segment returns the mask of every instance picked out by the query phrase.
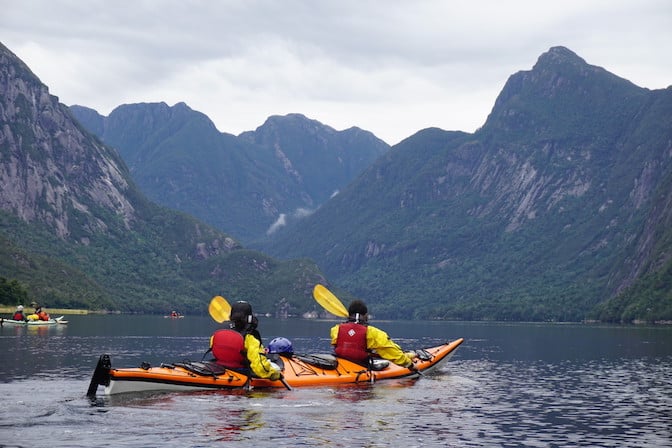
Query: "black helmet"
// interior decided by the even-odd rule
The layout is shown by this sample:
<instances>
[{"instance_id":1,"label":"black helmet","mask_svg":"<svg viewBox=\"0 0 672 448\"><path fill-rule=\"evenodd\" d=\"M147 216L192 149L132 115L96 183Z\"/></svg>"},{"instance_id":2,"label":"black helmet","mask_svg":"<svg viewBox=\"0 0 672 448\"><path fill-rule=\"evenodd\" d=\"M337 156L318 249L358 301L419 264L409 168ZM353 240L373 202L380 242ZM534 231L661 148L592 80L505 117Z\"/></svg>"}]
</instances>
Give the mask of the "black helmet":
<instances>
[{"instance_id":1,"label":"black helmet","mask_svg":"<svg viewBox=\"0 0 672 448\"><path fill-rule=\"evenodd\" d=\"M231 308L230 321L234 323L236 327L242 327L248 324L252 323L253 319L252 307L248 302L244 301L237 301Z\"/></svg>"},{"instance_id":2,"label":"black helmet","mask_svg":"<svg viewBox=\"0 0 672 448\"><path fill-rule=\"evenodd\" d=\"M350 303L348 309L348 313L350 319L356 322L363 322L367 320L366 314L367 316L368 310L365 304L360 300L355 300Z\"/></svg>"}]
</instances>

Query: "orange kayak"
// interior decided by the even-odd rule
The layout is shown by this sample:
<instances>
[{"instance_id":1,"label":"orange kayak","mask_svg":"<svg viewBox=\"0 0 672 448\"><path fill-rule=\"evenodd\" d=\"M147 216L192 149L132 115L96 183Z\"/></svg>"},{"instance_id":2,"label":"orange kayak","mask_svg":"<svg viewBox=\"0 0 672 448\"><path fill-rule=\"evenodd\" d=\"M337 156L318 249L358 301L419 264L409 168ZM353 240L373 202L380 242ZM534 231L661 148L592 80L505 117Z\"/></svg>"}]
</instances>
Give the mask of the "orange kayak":
<instances>
[{"instance_id":1,"label":"orange kayak","mask_svg":"<svg viewBox=\"0 0 672 448\"><path fill-rule=\"evenodd\" d=\"M184 362L165 364L153 367L145 363L139 368L112 368L109 355L101 355L93 374L87 395L91 397L95 396L99 385L105 386L105 395L161 390L173 391L211 390L253 388L281 388L330 386L361 383L403 378L416 378L425 373L430 371L451 357L456 349L465 340L461 338L438 346L416 350L415 366L418 372L414 372L408 369L383 360L376 360L371 365L365 366L331 355L319 354L284 356L276 357L273 361L282 369L283 381L272 381L249 376L242 373L224 368L212 362Z\"/></svg>"}]
</instances>

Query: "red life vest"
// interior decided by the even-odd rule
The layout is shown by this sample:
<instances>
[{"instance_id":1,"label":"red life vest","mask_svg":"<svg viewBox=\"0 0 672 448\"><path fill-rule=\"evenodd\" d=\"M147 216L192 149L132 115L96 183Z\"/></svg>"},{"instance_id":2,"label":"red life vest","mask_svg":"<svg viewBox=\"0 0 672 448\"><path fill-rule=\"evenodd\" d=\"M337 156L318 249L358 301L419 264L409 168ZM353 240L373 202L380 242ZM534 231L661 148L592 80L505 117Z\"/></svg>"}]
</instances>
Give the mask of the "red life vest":
<instances>
[{"instance_id":1,"label":"red life vest","mask_svg":"<svg viewBox=\"0 0 672 448\"><path fill-rule=\"evenodd\" d=\"M48 321L50 318L49 314L43 311L40 311L38 314L39 320Z\"/></svg>"},{"instance_id":2,"label":"red life vest","mask_svg":"<svg viewBox=\"0 0 672 448\"><path fill-rule=\"evenodd\" d=\"M12 320L21 321L25 320L25 318L23 312L16 311L14 315L13 314Z\"/></svg>"},{"instance_id":3,"label":"red life vest","mask_svg":"<svg viewBox=\"0 0 672 448\"><path fill-rule=\"evenodd\" d=\"M339 325L335 352L337 356L359 363L365 363L369 358L370 354L367 349L366 335L367 331L367 326L353 322L347 322Z\"/></svg>"},{"instance_id":4,"label":"red life vest","mask_svg":"<svg viewBox=\"0 0 672 448\"><path fill-rule=\"evenodd\" d=\"M223 329L215 332L213 336L212 345L212 352L218 364L224 365L229 368L244 368L248 366L245 350L243 336L237 331L229 329Z\"/></svg>"}]
</instances>

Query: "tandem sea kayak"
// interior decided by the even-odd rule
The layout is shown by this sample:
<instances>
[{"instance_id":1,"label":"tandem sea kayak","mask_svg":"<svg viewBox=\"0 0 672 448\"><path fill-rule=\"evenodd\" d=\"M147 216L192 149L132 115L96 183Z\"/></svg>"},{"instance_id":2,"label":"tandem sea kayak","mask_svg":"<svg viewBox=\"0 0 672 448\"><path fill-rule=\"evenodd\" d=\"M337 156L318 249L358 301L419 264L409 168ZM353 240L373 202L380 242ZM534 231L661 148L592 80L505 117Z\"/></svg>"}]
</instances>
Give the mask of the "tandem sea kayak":
<instances>
[{"instance_id":1,"label":"tandem sea kayak","mask_svg":"<svg viewBox=\"0 0 672 448\"><path fill-rule=\"evenodd\" d=\"M284 380L273 381L248 376L242 373L224 368L213 362L177 362L154 367L144 363L138 368L113 368L109 354L101 355L94 371L87 393L88 397L95 397L99 385L104 387L105 395L151 391L184 391L234 389L333 386L405 378L416 378L425 373L430 371L451 357L457 348L465 340L461 338L438 346L416 350L416 372L383 360L377 360L367 367L329 354L314 354L286 356L278 356L272 360L282 369Z\"/></svg>"},{"instance_id":2,"label":"tandem sea kayak","mask_svg":"<svg viewBox=\"0 0 672 448\"><path fill-rule=\"evenodd\" d=\"M19 321L11 319L0 318L0 326L8 325L9 326L48 326L60 324L67 324L68 322L64 320L64 315L59 317L55 318L44 321L45 320L31 320L25 321L21 320Z\"/></svg>"}]
</instances>

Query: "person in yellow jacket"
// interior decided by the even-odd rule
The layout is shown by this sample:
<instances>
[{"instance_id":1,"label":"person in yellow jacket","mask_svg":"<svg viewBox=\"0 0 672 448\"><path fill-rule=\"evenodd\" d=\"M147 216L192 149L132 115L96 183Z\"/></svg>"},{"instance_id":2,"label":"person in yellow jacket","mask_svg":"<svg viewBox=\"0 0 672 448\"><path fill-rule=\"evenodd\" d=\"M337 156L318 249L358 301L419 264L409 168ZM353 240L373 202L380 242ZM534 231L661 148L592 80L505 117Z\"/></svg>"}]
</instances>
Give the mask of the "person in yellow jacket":
<instances>
[{"instance_id":1,"label":"person in yellow jacket","mask_svg":"<svg viewBox=\"0 0 672 448\"><path fill-rule=\"evenodd\" d=\"M230 328L217 330L210 338L210 347L216 362L228 368L261 378L266 378L274 381L281 379L281 372L272 366L265 354L266 352L262 344L260 334L257 328L257 318L253 315L251 306L248 302L240 301L231 306Z\"/></svg>"},{"instance_id":2,"label":"person in yellow jacket","mask_svg":"<svg viewBox=\"0 0 672 448\"><path fill-rule=\"evenodd\" d=\"M386 332L368 324L368 310L365 304L359 300L354 300L348 307L348 320L331 328L330 335L336 356L350 360L364 365L368 364L373 354L411 370L416 370L414 363L415 353L411 352L405 353L400 346L390 339Z\"/></svg>"}]
</instances>

